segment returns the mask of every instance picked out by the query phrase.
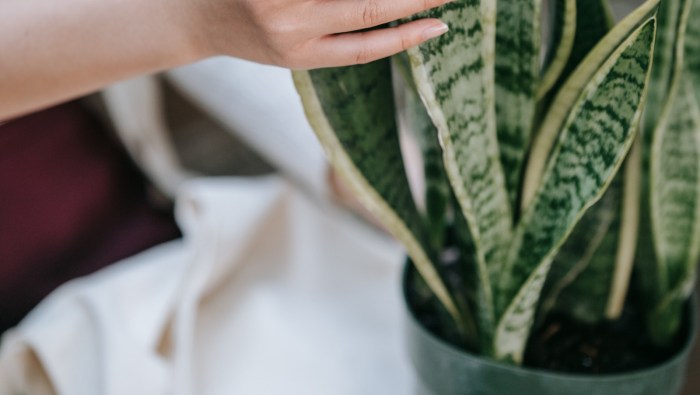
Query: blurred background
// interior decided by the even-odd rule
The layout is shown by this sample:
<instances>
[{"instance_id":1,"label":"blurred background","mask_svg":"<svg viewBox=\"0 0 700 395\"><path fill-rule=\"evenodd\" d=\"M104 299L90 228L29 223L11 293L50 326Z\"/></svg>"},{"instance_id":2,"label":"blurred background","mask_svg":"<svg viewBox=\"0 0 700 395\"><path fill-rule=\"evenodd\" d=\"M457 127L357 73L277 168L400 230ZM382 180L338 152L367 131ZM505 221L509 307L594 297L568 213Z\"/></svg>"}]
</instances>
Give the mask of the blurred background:
<instances>
[{"instance_id":1,"label":"blurred background","mask_svg":"<svg viewBox=\"0 0 700 395\"><path fill-rule=\"evenodd\" d=\"M183 238L183 231L176 221L174 202L180 188L188 180L205 177L257 177L276 174L291 182L311 200L319 204L351 203L332 197L337 186L328 183L332 178L321 151L305 120L287 71L230 59L217 58L155 76L142 77L115 85L100 93L0 125L0 332L14 327L51 292L69 280L90 274L159 244ZM700 376L693 373L700 369L700 351L695 351L684 395L700 395ZM611 0L616 15L624 15L641 1L635 0Z\"/></svg>"}]
</instances>

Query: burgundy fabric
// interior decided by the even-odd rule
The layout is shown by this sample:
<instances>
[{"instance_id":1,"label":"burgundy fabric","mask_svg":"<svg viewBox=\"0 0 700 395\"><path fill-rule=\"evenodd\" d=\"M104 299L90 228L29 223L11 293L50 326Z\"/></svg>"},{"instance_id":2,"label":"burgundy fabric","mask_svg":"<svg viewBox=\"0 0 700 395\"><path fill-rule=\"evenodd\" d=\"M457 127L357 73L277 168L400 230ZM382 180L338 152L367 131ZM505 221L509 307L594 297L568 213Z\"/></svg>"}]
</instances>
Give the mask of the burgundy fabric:
<instances>
[{"instance_id":1,"label":"burgundy fabric","mask_svg":"<svg viewBox=\"0 0 700 395\"><path fill-rule=\"evenodd\" d=\"M112 137L92 115L78 103L72 102L0 125L0 332L16 323L45 296L63 282L92 272L125 257L179 236L171 212L159 212L149 204L145 182L142 176Z\"/></svg>"}]
</instances>

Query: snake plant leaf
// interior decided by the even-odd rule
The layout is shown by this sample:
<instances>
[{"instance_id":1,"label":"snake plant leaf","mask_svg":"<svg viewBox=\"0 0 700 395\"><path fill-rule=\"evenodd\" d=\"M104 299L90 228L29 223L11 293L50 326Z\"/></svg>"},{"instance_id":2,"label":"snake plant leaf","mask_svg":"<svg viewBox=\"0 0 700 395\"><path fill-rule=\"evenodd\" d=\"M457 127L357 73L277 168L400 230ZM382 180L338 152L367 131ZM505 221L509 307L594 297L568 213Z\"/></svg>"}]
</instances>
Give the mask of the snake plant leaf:
<instances>
[{"instance_id":1,"label":"snake plant leaf","mask_svg":"<svg viewBox=\"0 0 700 395\"><path fill-rule=\"evenodd\" d=\"M616 252L615 263L611 286L605 312L606 318L610 320L615 320L621 317L629 288L636 257L636 249L638 242L642 185L642 159L642 146L641 139L637 138L625 165L623 194L622 201L621 223L619 229L618 247Z\"/></svg>"},{"instance_id":2,"label":"snake plant leaf","mask_svg":"<svg viewBox=\"0 0 700 395\"><path fill-rule=\"evenodd\" d=\"M495 121L494 87L495 1L483 0L458 0L430 11L427 15L438 18L450 26L450 31L409 51L412 69L418 90L439 133L447 175L458 201L460 212L466 219L476 252L479 278L483 291L482 304L477 313L483 334L492 334L494 322L492 284L501 269L512 229L512 216L499 155Z\"/></svg>"},{"instance_id":3,"label":"snake plant leaf","mask_svg":"<svg viewBox=\"0 0 700 395\"><path fill-rule=\"evenodd\" d=\"M482 344L480 332L473 313L479 306L484 304L480 297L484 293L479 291L482 285L478 281L478 272L475 264L473 243L464 219L461 215L454 218L460 224L451 224L457 234L450 241L446 240L447 221L457 204L445 173L438 133L418 93L411 71L409 56L405 52L392 57L394 68L399 71L403 84L398 84L401 89L397 96L397 101L403 105L403 113L400 117L416 138L421 148L424 168L426 220L430 235L431 246L442 252L441 256L450 255L444 249L457 248L461 257L461 276L456 274L447 259L441 259L437 268L445 283L457 307L462 314L466 335L457 333L441 333L446 337L474 352L479 352ZM417 288L428 288L422 278L416 278L413 285ZM424 299L432 299L424 295Z\"/></svg>"},{"instance_id":4,"label":"snake plant leaf","mask_svg":"<svg viewBox=\"0 0 700 395\"><path fill-rule=\"evenodd\" d=\"M676 44L679 33L681 15L685 7L684 4L689 4L688 0L664 0L660 3L658 15L658 30L654 58L654 65L650 82L648 99L643 122L646 152L645 157L649 155L648 149L653 139L653 133L657 126L662 111L669 99L669 93L676 62Z\"/></svg>"},{"instance_id":5,"label":"snake plant leaf","mask_svg":"<svg viewBox=\"0 0 700 395\"><path fill-rule=\"evenodd\" d=\"M523 162L530 143L536 107L536 92L539 80L540 68L540 39L541 0L500 0L497 2L495 76L496 120L500 156L512 208L515 207L519 194Z\"/></svg>"},{"instance_id":6,"label":"snake plant leaf","mask_svg":"<svg viewBox=\"0 0 700 395\"><path fill-rule=\"evenodd\" d=\"M556 58L547 70L538 94L538 98L543 98L548 90L555 92L561 87L585 57L615 24L608 0L586 0L573 2L574 11L569 9L570 5L565 4L562 11L573 15L575 22L564 28L573 30L571 47L566 58ZM544 79L551 79L555 77L551 68L560 69L554 80L550 81ZM565 20L573 17L565 15ZM554 4L562 1L558 0Z\"/></svg>"},{"instance_id":7,"label":"snake plant leaf","mask_svg":"<svg viewBox=\"0 0 700 395\"><path fill-rule=\"evenodd\" d=\"M651 165L650 160L655 131L659 125L661 112L668 104L672 96L670 92L674 81L678 79L683 67L683 53L680 43L688 27L686 18L690 10L691 3L687 0L664 0L659 8L657 41L655 45L654 64L650 81L649 94L644 116L642 154L642 185L639 237L636 258L636 264L638 268L638 282L641 289L642 301L647 309L656 308L666 291L664 281L658 281L664 278L665 272L656 259L651 214L651 188L650 177Z\"/></svg>"},{"instance_id":8,"label":"snake plant leaf","mask_svg":"<svg viewBox=\"0 0 700 395\"><path fill-rule=\"evenodd\" d=\"M583 1L569 0L554 0L552 13L564 15L555 18L565 25L555 28L554 32L561 30L562 38L543 77L537 93L537 99L542 100L549 91L556 93L566 80L586 56L616 23L607 0L587 0Z\"/></svg>"},{"instance_id":9,"label":"snake plant leaf","mask_svg":"<svg viewBox=\"0 0 700 395\"><path fill-rule=\"evenodd\" d=\"M577 14L577 0L550 0L548 3L548 9L550 24L551 38L545 60L544 72L541 78L537 93L537 99L542 100L553 87L560 77L566 65L572 51L576 34Z\"/></svg>"},{"instance_id":10,"label":"snake plant leaf","mask_svg":"<svg viewBox=\"0 0 700 395\"><path fill-rule=\"evenodd\" d=\"M596 45L616 24L609 5L608 0L585 0L583 1L576 1L576 13L577 17L575 34L575 38L572 50L562 75L564 78L568 78L575 69Z\"/></svg>"},{"instance_id":11,"label":"snake plant leaf","mask_svg":"<svg viewBox=\"0 0 700 395\"><path fill-rule=\"evenodd\" d=\"M624 165L624 172L619 173L599 202L590 208L577 225L556 256L544 287L541 305L538 312L540 322L551 310L571 316L580 322L597 323L601 321L618 319L622 313L628 290L634 262L638 230L641 175L641 148L640 139L636 139L633 148Z\"/></svg>"},{"instance_id":12,"label":"snake plant leaf","mask_svg":"<svg viewBox=\"0 0 700 395\"><path fill-rule=\"evenodd\" d=\"M686 76L693 85L693 90L695 94L697 103L700 103L700 22L700 1L693 0L688 20L693 22L687 25L685 44L686 46L684 55L685 57Z\"/></svg>"},{"instance_id":13,"label":"snake plant leaf","mask_svg":"<svg viewBox=\"0 0 700 395\"><path fill-rule=\"evenodd\" d=\"M410 62L405 52L393 57L392 61L402 78L403 83L399 86L403 88L400 94L403 106L402 117L406 127L413 133L421 149L423 165L425 189L424 193L425 203L425 218L428 228L431 247L437 251L444 249L448 211L451 193L444 167L441 148L437 130L420 98L410 70Z\"/></svg>"},{"instance_id":14,"label":"snake plant leaf","mask_svg":"<svg viewBox=\"0 0 700 395\"><path fill-rule=\"evenodd\" d=\"M666 344L672 339L678 329L684 303L690 295L695 281L696 267L700 258L700 109L691 85L685 84L679 79L676 87L677 93L668 104L662 115L662 119L655 133L651 156L651 203L654 243L659 268L661 288L665 296L652 312L649 320L650 332L657 343ZM661 322L661 317L667 321Z\"/></svg>"},{"instance_id":15,"label":"snake plant leaf","mask_svg":"<svg viewBox=\"0 0 700 395\"><path fill-rule=\"evenodd\" d=\"M616 254L619 243L619 234L618 229L621 223L618 210L609 230L602 234L601 241L596 250L592 255L586 267L557 297L554 310L569 315L579 322L595 324L605 320L607 307L610 296L615 264Z\"/></svg>"},{"instance_id":16,"label":"snake plant leaf","mask_svg":"<svg viewBox=\"0 0 700 395\"><path fill-rule=\"evenodd\" d=\"M654 213L658 210L654 206L655 183L653 173L659 165L653 162L654 152L660 150L657 134L668 127L669 117L680 86L685 83L682 79L684 66L686 34L689 27L693 25L688 23L692 4L689 0L668 0L659 10L659 30L660 34L655 52L655 69L652 73L649 102L646 109L643 151L643 181L642 206L637 256L638 276L645 306L650 311L648 328L653 340L661 344L667 341L673 332L678 319L672 319L672 313L680 311L682 289L669 283L668 270L659 254L658 241L663 238L658 221L654 220ZM664 318L664 324L652 321Z\"/></svg>"},{"instance_id":17,"label":"snake plant leaf","mask_svg":"<svg viewBox=\"0 0 700 395\"><path fill-rule=\"evenodd\" d=\"M596 322L603 319L606 303L605 292L610 290L609 281L604 281L603 276L612 278L615 266L615 253L611 251L612 244L609 240L615 238L619 231L613 225L619 225L622 175L618 175L606 194L582 218L554 260L542 293L542 300L538 312L541 321L551 310L565 312L585 322ZM583 1L573 1L570 6L562 0L552 2L555 14L567 12L574 16L571 43L568 56L561 61L560 69L557 80L550 82L554 92L558 91L565 81L581 61L614 25L607 0ZM588 281L592 282L594 276L603 281L588 289L584 286ZM588 269L593 261L596 266ZM580 20L576 20L578 14Z\"/></svg>"},{"instance_id":18,"label":"snake plant leaf","mask_svg":"<svg viewBox=\"0 0 700 395\"><path fill-rule=\"evenodd\" d=\"M582 322L595 323L603 319L614 268L621 213L622 188L623 190L622 174L618 174L603 197L583 216L555 257L543 289L538 314L541 320L552 311L567 314Z\"/></svg>"},{"instance_id":19,"label":"snake plant leaf","mask_svg":"<svg viewBox=\"0 0 700 395\"><path fill-rule=\"evenodd\" d=\"M507 263L498 292L497 312L499 319L494 341L495 358L520 363L533 321L536 305L554 256L585 212L601 198L617 172L634 140L644 101L651 62L655 31L655 2L650 1L641 7L642 13L634 13L609 33L584 61L562 89L560 96L572 95L576 97L568 107L547 115L554 118L562 117L561 131L538 190L515 231ZM601 59L600 52L608 53L611 43L615 47L610 55Z\"/></svg>"},{"instance_id":20,"label":"snake plant leaf","mask_svg":"<svg viewBox=\"0 0 700 395\"><path fill-rule=\"evenodd\" d=\"M460 314L433 264L434 254L430 252L422 224L422 220L413 200L405 171L400 149L395 115L390 60L383 60L359 66L293 72L294 81L303 103L308 120L315 131L331 163L353 190L361 201L376 217L406 248L417 269L440 301L455 320L457 325L461 324Z\"/></svg>"},{"instance_id":21,"label":"snake plant leaf","mask_svg":"<svg viewBox=\"0 0 700 395\"><path fill-rule=\"evenodd\" d=\"M521 204L524 209L531 203L539 184L554 144L574 102L578 99L578 94L586 83L591 79L596 71L596 67L611 55L619 45L623 41L644 21L654 14L658 8L659 0L648 0L619 23L592 50L587 50L594 42L596 34L603 34L600 26L595 27L591 26L588 32L579 36L579 47L575 48L576 58L585 55L586 61L571 65L577 65L573 72L576 76L562 75L566 82L557 91L552 104L549 108L535 139L529 157L524 178ZM593 9L602 13L598 16L606 21L607 5L598 1L581 1L576 3L592 4L597 2L600 6ZM580 37L590 37L590 40L584 40ZM578 31L584 28L578 27Z\"/></svg>"}]
</instances>

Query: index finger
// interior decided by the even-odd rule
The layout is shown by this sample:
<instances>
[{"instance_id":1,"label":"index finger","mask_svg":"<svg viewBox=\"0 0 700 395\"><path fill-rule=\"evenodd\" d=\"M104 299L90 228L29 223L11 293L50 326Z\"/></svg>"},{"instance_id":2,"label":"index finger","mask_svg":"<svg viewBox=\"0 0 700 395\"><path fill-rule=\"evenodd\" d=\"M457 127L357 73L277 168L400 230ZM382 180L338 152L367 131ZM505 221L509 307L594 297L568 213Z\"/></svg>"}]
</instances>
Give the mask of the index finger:
<instances>
[{"instance_id":1,"label":"index finger","mask_svg":"<svg viewBox=\"0 0 700 395\"><path fill-rule=\"evenodd\" d=\"M318 44L317 48L319 52L324 54L324 64L316 67L325 67L342 66L367 63L396 54L409 48L419 45L427 40L440 36L449 30L448 26L440 20L431 18L413 21L394 27L385 28L362 32L348 33L325 37Z\"/></svg>"},{"instance_id":2,"label":"index finger","mask_svg":"<svg viewBox=\"0 0 700 395\"><path fill-rule=\"evenodd\" d=\"M314 11L321 14L320 20L325 21L321 27L323 35L349 32L367 29L401 19L449 3L455 0L323 0L321 8Z\"/></svg>"}]
</instances>

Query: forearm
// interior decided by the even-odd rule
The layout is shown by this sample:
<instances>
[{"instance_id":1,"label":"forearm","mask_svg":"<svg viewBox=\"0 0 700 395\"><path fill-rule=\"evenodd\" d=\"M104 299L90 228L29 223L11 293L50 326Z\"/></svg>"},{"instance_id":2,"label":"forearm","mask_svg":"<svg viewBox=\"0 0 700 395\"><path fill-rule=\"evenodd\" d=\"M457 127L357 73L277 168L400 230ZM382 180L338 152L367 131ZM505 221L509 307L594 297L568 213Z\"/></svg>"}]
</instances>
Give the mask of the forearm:
<instances>
[{"instance_id":1,"label":"forearm","mask_svg":"<svg viewBox=\"0 0 700 395\"><path fill-rule=\"evenodd\" d=\"M448 27L437 19L421 19L390 28L380 28L388 23L446 3L451 0L96 0L0 0L0 121L90 92L110 83L132 75L157 71L217 54L223 54L259 62L300 69L341 66L368 62L392 55L445 33Z\"/></svg>"},{"instance_id":2,"label":"forearm","mask_svg":"<svg viewBox=\"0 0 700 395\"><path fill-rule=\"evenodd\" d=\"M184 24L191 23L185 16L188 11L182 9L181 2L168 0L0 0L0 121L94 91L107 84L133 75L161 70L196 60L204 56L188 32L194 30Z\"/></svg>"}]
</instances>

